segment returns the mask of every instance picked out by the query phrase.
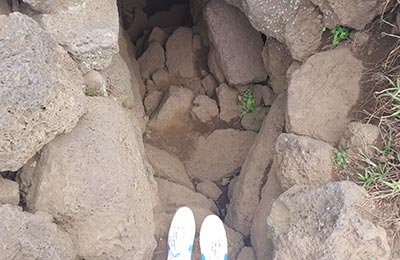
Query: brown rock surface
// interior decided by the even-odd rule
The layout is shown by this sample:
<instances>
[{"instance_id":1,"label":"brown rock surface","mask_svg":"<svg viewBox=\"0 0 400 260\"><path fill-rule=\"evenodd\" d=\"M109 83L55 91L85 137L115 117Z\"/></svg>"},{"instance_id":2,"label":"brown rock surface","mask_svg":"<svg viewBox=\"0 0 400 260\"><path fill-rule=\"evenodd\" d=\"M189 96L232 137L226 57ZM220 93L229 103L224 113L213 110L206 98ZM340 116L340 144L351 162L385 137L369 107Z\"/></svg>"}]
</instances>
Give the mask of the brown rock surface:
<instances>
[{"instance_id":1,"label":"brown rock surface","mask_svg":"<svg viewBox=\"0 0 400 260\"><path fill-rule=\"evenodd\" d=\"M217 62L228 82L233 85L245 84L263 81L266 79L266 73L263 66L261 56L262 48L263 44L261 36L251 25L244 14L234 7L221 0L211 0L207 5L204 14L205 19L207 23L211 41L214 47Z\"/></svg>"},{"instance_id":2,"label":"brown rock surface","mask_svg":"<svg viewBox=\"0 0 400 260\"><path fill-rule=\"evenodd\" d=\"M241 169L238 182L235 186L232 198L227 210L226 223L231 227L244 235L248 235L253 222L253 218L259 202L264 177L272 163L273 158L275 151L275 144L278 137L282 132L284 128L284 111L286 104L286 96L280 95L275 101L270 111L264 120L262 127L249 151Z\"/></svg>"},{"instance_id":3,"label":"brown rock surface","mask_svg":"<svg viewBox=\"0 0 400 260\"><path fill-rule=\"evenodd\" d=\"M386 260L390 258L390 250L384 229L376 226L371 222L371 218L362 210L365 200L365 191L357 185L351 182L338 182L327 184L317 188L302 186L296 186L281 195L274 203L268 221L268 229L273 240L274 252L274 259L319 259L323 260L338 259L356 259L362 256L368 256L369 258Z\"/></svg>"},{"instance_id":4,"label":"brown rock surface","mask_svg":"<svg viewBox=\"0 0 400 260\"><path fill-rule=\"evenodd\" d=\"M287 123L287 127L288 131L300 135L305 135L331 143L337 143L341 137L349 120L348 114L358 98L360 90L360 82L362 74L362 67L361 62L352 55L351 51L345 48L338 48L333 50L319 53L311 57L297 70L293 74L288 90Z\"/></svg>"},{"instance_id":5,"label":"brown rock surface","mask_svg":"<svg viewBox=\"0 0 400 260\"><path fill-rule=\"evenodd\" d=\"M199 137L195 145L195 150L188 160L184 162L189 176L193 179L215 181L230 175L237 169L241 167L252 144L256 135L254 132L246 131L242 131L231 129L222 129L220 130L216 130L208 136L204 137Z\"/></svg>"}]
</instances>

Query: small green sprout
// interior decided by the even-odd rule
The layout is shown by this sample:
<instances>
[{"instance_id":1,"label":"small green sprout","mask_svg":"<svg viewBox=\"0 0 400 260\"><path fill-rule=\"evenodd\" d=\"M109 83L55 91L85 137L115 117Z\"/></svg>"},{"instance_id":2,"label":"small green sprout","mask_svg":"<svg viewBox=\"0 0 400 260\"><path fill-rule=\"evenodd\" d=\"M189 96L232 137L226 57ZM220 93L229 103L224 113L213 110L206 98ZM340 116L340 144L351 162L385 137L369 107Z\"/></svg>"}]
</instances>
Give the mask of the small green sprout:
<instances>
[{"instance_id":1,"label":"small green sprout","mask_svg":"<svg viewBox=\"0 0 400 260\"><path fill-rule=\"evenodd\" d=\"M254 111L255 109L255 102L252 91L251 89L246 89L246 90L242 92L240 96L241 106L240 116L241 118L246 114Z\"/></svg>"},{"instance_id":2,"label":"small green sprout","mask_svg":"<svg viewBox=\"0 0 400 260\"><path fill-rule=\"evenodd\" d=\"M345 151L342 152L338 151L336 153L336 159L335 161L337 166L342 169L348 169L348 162L347 164L346 158L348 155L349 154Z\"/></svg>"},{"instance_id":3,"label":"small green sprout","mask_svg":"<svg viewBox=\"0 0 400 260\"><path fill-rule=\"evenodd\" d=\"M350 176L354 176L354 173L348 170L349 166L347 161L348 153L345 151L339 152L341 151L338 151L334 154L336 155L335 162L337 166L337 167L341 169L341 172L345 173L345 174Z\"/></svg>"},{"instance_id":4,"label":"small green sprout","mask_svg":"<svg viewBox=\"0 0 400 260\"><path fill-rule=\"evenodd\" d=\"M334 46L337 46L341 40L342 40L346 39L349 35L349 29L346 27L342 26L338 26L330 30L333 36L333 42L332 42Z\"/></svg>"}]
</instances>

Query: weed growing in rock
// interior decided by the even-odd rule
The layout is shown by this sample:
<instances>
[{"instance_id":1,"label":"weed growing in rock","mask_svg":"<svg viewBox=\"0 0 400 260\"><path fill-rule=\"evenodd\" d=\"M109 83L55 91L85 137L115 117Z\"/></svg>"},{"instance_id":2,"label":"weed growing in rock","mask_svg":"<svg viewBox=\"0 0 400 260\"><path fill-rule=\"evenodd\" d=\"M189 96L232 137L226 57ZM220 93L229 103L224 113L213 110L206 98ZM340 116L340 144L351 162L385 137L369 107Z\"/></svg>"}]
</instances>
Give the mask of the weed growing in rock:
<instances>
[{"instance_id":1,"label":"weed growing in rock","mask_svg":"<svg viewBox=\"0 0 400 260\"><path fill-rule=\"evenodd\" d=\"M382 143L379 147L375 146L367 147L366 151L361 151L357 154L353 154L350 156L345 152L337 152L335 160L338 170L350 179L362 186L376 199L382 202L400 206L400 111L400 78L395 81L385 76L387 83L383 90L375 93L376 103L376 109L372 117L379 120L378 125L380 129L382 138ZM397 216L400 220L400 211Z\"/></svg>"},{"instance_id":2,"label":"weed growing in rock","mask_svg":"<svg viewBox=\"0 0 400 260\"><path fill-rule=\"evenodd\" d=\"M338 26L330 30L333 36L333 39L332 44L335 46L337 46L341 40L348 38L349 34L349 29L346 27L342 26Z\"/></svg>"},{"instance_id":3,"label":"weed growing in rock","mask_svg":"<svg viewBox=\"0 0 400 260\"><path fill-rule=\"evenodd\" d=\"M353 175L355 174L348 170L349 166L348 161L348 153L345 151L336 151L335 156L335 163L339 170L350 176L355 176Z\"/></svg>"},{"instance_id":4,"label":"weed growing in rock","mask_svg":"<svg viewBox=\"0 0 400 260\"><path fill-rule=\"evenodd\" d=\"M392 79L388 78L390 77L385 77L388 82L390 83L391 87L384 90L379 93L379 97L389 97L391 100L390 114L389 115L385 115L384 118L392 118L400 115L400 79L399 77L395 83Z\"/></svg>"},{"instance_id":5,"label":"weed growing in rock","mask_svg":"<svg viewBox=\"0 0 400 260\"><path fill-rule=\"evenodd\" d=\"M246 89L246 90L242 92L239 98L241 102L241 107L240 116L241 118L246 114L254 111L255 109L255 102L252 91L251 89Z\"/></svg>"}]
</instances>

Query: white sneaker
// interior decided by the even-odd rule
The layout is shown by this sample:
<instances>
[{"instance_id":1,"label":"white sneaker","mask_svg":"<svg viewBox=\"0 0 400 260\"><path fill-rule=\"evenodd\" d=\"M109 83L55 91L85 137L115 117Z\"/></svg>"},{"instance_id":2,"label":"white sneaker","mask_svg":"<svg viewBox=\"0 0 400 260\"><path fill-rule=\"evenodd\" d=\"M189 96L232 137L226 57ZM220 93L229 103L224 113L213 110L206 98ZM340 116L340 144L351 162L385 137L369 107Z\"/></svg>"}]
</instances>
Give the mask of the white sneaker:
<instances>
[{"instance_id":1,"label":"white sneaker","mask_svg":"<svg viewBox=\"0 0 400 260\"><path fill-rule=\"evenodd\" d=\"M194 216L192 210L186 207L182 207L177 210L174 216L169 230L168 239L168 260L191 260L192 256L192 251L195 234L195 221Z\"/></svg>"},{"instance_id":2,"label":"white sneaker","mask_svg":"<svg viewBox=\"0 0 400 260\"><path fill-rule=\"evenodd\" d=\"M204 220L201 227L200 234L200 238L201 260L227 260L227 254L228 250L227 239L225 229L223 224L221 220L218 216L214 215L208 215Z\"/></svg>"}]
</instances>

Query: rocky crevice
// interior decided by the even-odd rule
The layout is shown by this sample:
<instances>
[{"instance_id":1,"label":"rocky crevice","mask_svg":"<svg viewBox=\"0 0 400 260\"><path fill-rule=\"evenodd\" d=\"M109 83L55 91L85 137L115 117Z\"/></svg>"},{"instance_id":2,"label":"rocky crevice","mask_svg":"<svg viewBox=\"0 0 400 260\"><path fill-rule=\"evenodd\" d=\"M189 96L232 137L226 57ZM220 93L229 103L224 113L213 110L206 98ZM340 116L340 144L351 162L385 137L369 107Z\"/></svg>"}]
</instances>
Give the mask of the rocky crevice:
<instances>
[{"instance_id":1,"label":"rocky crevice","mask_svg":"<svg viewBox=\"0 0 400 260\"><path fill-rule=\"evenodd\" d=\"M367 41L333 47L326 44L327 34L321 29L344 25L373 37L375 32L361 31L380 13L384 0L335 1L325 0L284 1L216 0L165 1L149 0L107 0L100 4L93 0L56 1L24 0L0 5L0 71L2 75L0 82L0 171L5 178L0 178L0 217L5 220L0 225L0 259L122 259L165 260L167 253L167 237L169 225L176 208L187 205L194 211L197 235L202 221L208 214L217 214L223 219L227 233L229 259L246 260L259 259L350 259L367 256L379 259L395 259L397 248L390 248L386 232L360 207L368 197L362 188L351 182L335 182L333 158L336 146L351 151L376 143L378 136L377 126L351 122L350 115L359 98L367 59L360 55L359 49L375 47L374 54L381 52L378 46L373 46ZM242 103L245 91L251 91L254 104L254 111L243 111ZM201 259L196 235L193 259ZM19 235L21 228L28 230Z\"/></svg>"}]
</instances>

